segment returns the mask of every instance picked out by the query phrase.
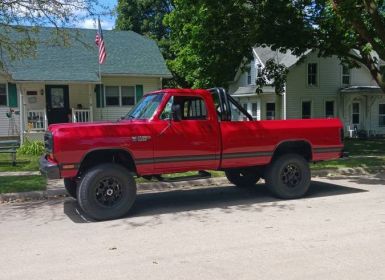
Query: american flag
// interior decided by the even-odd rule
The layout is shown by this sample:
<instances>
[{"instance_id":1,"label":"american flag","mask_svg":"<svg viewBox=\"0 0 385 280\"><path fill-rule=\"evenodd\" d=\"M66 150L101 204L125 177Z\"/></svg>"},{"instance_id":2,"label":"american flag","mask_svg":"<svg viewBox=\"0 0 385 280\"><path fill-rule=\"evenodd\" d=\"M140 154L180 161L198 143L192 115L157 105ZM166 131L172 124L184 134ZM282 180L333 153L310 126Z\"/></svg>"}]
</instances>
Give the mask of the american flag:
<instances>
[{"instance_id":1,"label":"american flag","mask_svg":"<svg viewBox=\"0 0 385 280\"><path fill-rule=\"evenodd\" d=\"M100 18L98 18L98 30L96 34L95 42L99 49L99 64L103 64L105 62L106 58L107 55L103 38L103 35L100 22Z\"/></svg>"}]
</instances>

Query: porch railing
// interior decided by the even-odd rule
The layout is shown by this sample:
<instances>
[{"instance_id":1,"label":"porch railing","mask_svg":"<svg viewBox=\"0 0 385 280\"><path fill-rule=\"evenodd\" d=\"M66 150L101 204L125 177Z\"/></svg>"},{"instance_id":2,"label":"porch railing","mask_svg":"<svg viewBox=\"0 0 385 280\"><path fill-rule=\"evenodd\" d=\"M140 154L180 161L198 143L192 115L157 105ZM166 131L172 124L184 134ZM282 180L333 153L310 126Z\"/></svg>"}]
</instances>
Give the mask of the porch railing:
<instances>
[{"instance_id":1,"label":"porch railing","mask_svg":"<svg viewBox=\"0 0 385 280\"><path fill-rule=\"evenodd\" d=\"M44 109L40 110L28 110L27 113L27 130L34 131L43 131L47 129L48 123L47 118L46 111L47 110Z\"/></svg>"},{"instance_id":2,"label":"porch railing","mask_svg":"<svg viewBox=\"0 0 385 280\"><path fill-rule=\"evenodd\" d=\"M76 123L79 122L91 122L93 121L92 114L92 108L88 109L76 109L72 108L72 122Z\"/></svg>"}]
</instances>

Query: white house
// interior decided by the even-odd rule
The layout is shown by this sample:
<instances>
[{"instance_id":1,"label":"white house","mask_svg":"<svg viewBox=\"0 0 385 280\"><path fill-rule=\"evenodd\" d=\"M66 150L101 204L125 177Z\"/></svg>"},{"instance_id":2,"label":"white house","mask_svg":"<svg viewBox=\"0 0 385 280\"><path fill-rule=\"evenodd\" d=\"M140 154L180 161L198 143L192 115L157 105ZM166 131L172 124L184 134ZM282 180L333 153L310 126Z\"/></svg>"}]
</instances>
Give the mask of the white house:
<instances>
[{"instance_id":1,"label":"white house","mask_svg":"<svg viewBox=\"0 0 385 280\"><path fill-rule=\"evenodd\" d=\"M95 30L80 29L76 31L69 28L68 32L79 32L79 40L74 40L69 47L39 45L35 57L6 62L6 71L0 75L0 136L19 135L33 139L41 139L49 124L65 122L80 122L104 120L115 120L126 114L145 92L162 89L162 79L172 77L156 44L153 40L130 31L104 31L104 37L107 53L106 62L98 67L98 49L95 45ZM47 41L51 33L51 28L43 28L37 35L43 41Z\"/></svg>"},{"instance_id":2,"label":"white house","mask_svg":"<svg viewBox=\"0 0 385 280\"><path fill-rule=\"evenodd\" d=\"M320 118L339 117L344 124L347 132L351 134L354 129L364 131L369 135L385 135L385 97L365 66L350 69L342 64L336 56L326 58L318 57L316 52L307 52L301 57L296 57L289 52L281 53L266 47L256 47L252 49L253 57L248 66L246 73L239 70L229 87L229 92L257 119L283 119ZM275 94L273 88L268 86L263 89L263 93L255 94L255 82L259 68L263 68L269 58L274 58L276 62L284 64L289 69L285 93L281 96Z\"/></svg>"}]
</instances>

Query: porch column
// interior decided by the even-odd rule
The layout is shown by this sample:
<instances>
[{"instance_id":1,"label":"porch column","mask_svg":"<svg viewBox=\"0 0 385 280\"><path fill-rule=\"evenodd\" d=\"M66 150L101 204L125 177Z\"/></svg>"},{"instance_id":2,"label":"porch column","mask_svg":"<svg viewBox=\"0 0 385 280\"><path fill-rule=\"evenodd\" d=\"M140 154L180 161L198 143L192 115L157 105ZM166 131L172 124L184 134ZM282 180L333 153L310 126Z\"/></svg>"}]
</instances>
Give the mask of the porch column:
<instances>
[{"instance_id":1,"label":"porch column","mask_svg":"<svg viewBox=\"0 0 385 280\"><path fill-rule=\"evenodd\" d=\"M93 122L93 105L92 90L92 84L89 84L88 87L89 102L90 118L90 122Z\"/></svg>"},{"instance_id":2,"label":"porch column","mask_svg":"<svg viewBox=\"0 0 385 280\"><path fill-rule=\"evenodd\" d=\"M19 123L20 139L20 143L23 144L24 138L24 129L25 117L24 119L25 110L23 102L23 94L21 85L17 84L17 91L19 94Z\"/></svg>"},{"instance_id":3,"label":"porch column","mask_svg":"<svg viewBox=\"0 0 385 280\"><path fill-rule=\"evenodd\" d=\"M261 99L258 95L257 100L257 120L261 120L262 113L261 110Z\"/></svg>"}]
</instances>

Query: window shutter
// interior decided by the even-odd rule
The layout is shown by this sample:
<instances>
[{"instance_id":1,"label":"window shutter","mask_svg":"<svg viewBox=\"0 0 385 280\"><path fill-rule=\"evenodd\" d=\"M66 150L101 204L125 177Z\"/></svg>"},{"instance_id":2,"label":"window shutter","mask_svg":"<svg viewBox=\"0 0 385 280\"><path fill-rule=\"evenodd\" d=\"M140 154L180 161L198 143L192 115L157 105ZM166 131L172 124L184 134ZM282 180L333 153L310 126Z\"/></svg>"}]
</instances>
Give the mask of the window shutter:
<instances>
[{"instance_id":1,"label":"window shutter","mask_svg":"<svg viewBox=\"0 0 385 280\"><path fill-rule=\"evenodd\" d=\"M104 88L103 84L97 84L99 85L95 85L96 101L96 106L97 108L104 107Z\"/></svg>"},{"instance_id":2,"label":"window shutter","mask_svg":"<svg viewBox=\"0 0 385 280\"><path fill-rule=\"evenodd\" d=\"M135 96L136 100L136 104L143 96L143 85L136 85L135 95L137 96Z\"/></svg>"},{"instance_id":3,"label":"window shutter","mask_svg":"<svg viewBox=\"0 0 385 280\"><path fill-rule=\"evenodd\" d=\"M12 83L8 83L8 106L11 107L18 107L18 103L17 92L16 84Z\"/></svg>"}]
</instances>

